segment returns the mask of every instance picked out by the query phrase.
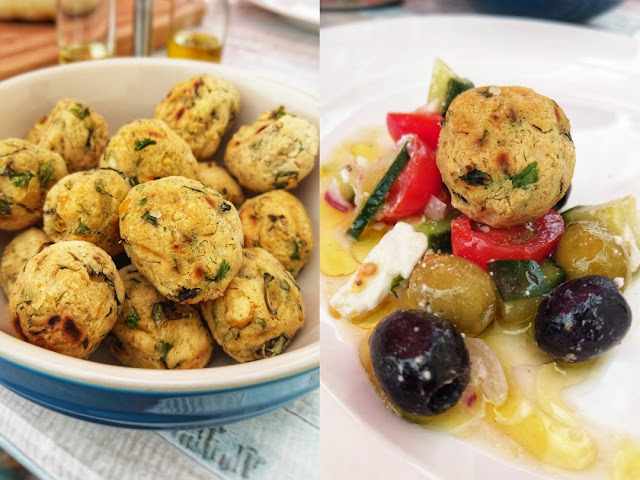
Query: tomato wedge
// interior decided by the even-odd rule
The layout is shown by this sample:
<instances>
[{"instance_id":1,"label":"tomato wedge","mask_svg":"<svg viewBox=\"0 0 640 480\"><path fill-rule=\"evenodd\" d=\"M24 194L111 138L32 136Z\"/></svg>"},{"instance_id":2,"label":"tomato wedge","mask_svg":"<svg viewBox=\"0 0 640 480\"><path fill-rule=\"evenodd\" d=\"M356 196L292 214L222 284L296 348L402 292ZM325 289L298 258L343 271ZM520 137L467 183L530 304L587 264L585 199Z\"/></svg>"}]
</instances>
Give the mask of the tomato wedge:
<instances>
[{"instance_id":1,"label":"tomato wedge","mask_svg":"<svg viewBox=\"0 0 640 480\"><path fill-rule=\"evenodd\" d=\"M453 253L477 264L486 270L487 263L492 260L504 259L523 260L530 259L539 262L550 255L564 230L564 222L561 215L554 210L550 210L546 215L535 221L526 224L504 229L490 227L474 222L466 216L462 215L451 222L451 237Z\"/></svg>"},{"instance_id":2,"label":"tomato wedge","mask_svg":"<svg viewBox=\"0 0 640 480\"><path fill-rule=\"evenodd\" d=\"M442 192L442 182L440 173L437 166L434 151L416 136L412 134L409 138L409 150L410 158L407 164L388 192L386 200L386 206L382 212L380 220L387 223L394 223L401 219L420 214L424 211L432 195L437 196Z\"/></svg>"},{"instance_id":3,"label":"tomato wedge","mask_svg":"<svg viewBox=\"0 0 640 480\"><path fill-rule=\"evenodd\" d=\"M388 130L392 138L397 142L405 135L412 134L416 135L433 150L437 150L438 141L440 134L443 117L436 113L416 111L411 113L388 113L386 121Z\"/></svg>"}]
</instances>

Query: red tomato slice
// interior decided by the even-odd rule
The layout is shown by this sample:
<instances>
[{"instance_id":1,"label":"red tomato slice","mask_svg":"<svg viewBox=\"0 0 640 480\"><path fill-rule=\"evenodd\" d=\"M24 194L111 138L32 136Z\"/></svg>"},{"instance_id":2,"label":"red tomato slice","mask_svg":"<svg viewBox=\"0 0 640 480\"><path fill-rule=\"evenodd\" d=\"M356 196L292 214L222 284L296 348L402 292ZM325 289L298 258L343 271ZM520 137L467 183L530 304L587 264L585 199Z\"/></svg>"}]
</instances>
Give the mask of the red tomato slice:
<instances>
[{"instance_id":1,"label":"red tomato slice","mask_svg":"<svg viewBox=\"0 0 640 480\"><path fill-rule=\"evenodd\" d=\"M393 184L389 191L386 199L387 205L382 212L381 220L388 223L394 223L401 219L423 213L432 195L438 196L442 189L442 181L436 162L434 151L424 143L416 135L410 137L410 145L409 149L410 159L400 175Z\"/></svg>"},{"instance_id":2,"label":"red tomato slice","mask_svg":"<svg viewBox=\"0 0 640 480\"><path fill-rule=\"evenodd\" d=\"M409 134L415 134L433 150L437 150L438 141L440 134L443 117L439 114L428 112L416 112L408 113L387 113L387 125L390 135L397 143L402 136Z\"/></svg>"},{"instance_id":3,"label":"red tomato slice","mask_svg":"<svg viewBox=\"0 0 640 480\"><path fill-rule=\"evenodd\" d=\"M454 254L474 262L486 270L487 263L492 260L503 259L512 259L516 260L531 259L539 262L550 255L564 230L564 222L562 216L554 210L550 210L545 216L533 222L509 228L493 228L474 222L466 216L462 215L451 222L451 233L452 249Z\"/></svg>"}]
</instances>

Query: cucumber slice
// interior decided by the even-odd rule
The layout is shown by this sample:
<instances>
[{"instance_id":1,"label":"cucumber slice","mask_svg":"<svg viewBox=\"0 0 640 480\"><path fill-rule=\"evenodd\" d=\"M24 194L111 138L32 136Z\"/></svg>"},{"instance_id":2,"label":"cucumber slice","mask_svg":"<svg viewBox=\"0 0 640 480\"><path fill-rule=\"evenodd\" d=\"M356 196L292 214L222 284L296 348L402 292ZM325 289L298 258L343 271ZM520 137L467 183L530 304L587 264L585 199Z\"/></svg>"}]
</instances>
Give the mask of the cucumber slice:
<instances>
[{"instance_id":1,"label":"cucumber slice","mask_svg":"<svg viewBox=\"0 0 640 480\"><path fill-rule=\"evenodd\" d=\"M583 220L596 222L603 226L612 235L621 237L623 246L630 258L631 270L635 271L640 265L640 216L637 209L636 200L632 195L598 205L584 206L577 206L561 213L566 224Z\"/></svg>"},{"instance_id":2,"label":"cucumber slice","mask_svg":"<svg viewBox=\"0 0 640 480\"><path fill-rule=\"evenodd\" d=\"M366 201L361 210L347 231L347 236L353 240L357 240L373 218L383 202L385 196L408 162L410 158L408 150L408 143L405 143L387 171L382 178Z\"/></svg>"},{"instance_id":3,"label":"cucumber slice","mask_svg":"<svg viewBox=\"0 0 640 480\"><path fill-rule=\"evenodd\" d=\"M469 79L462 78L455 74L451 68L443 62L440 58L436 58L433 65L431 80L428 96L427 103L434 112L439 113L444 116L450 104L457 95L475 86Z\"/></svg>"},{"instance_id":4,"label":"cucumber slice","mask_svg":"<svg viewBox=\"0 0 640 480\"><path fill-rule=\"evenodd\" d=\"M435 221L429 220L419 223L413 225L414 230L425 234L428 239L428 249L432 250L438 253L452 253L451 238L451 220L460 215L460 212L454 210L454 213L449 215L444 219L440 221Z\"/></svg>"},{"instance_id":5,"label":"cucumber slice","mask_svg":"<svg viewBox=\"0 0 640 480\"><path fill-rule=\"evenodd\" d=\"M506 302L517 299L537 297L542 297L547 295L551 292L551 288L545 276L538 263L532 260L496 260L488 263L487 268L495 283L502 300Z\"/></svg>"},{"instance_id":6,"label":"cucumber slice","mask_svg":"<svg viewBox=\"0 0 640 480\"><path fill-rule=\"evenodd\" d=\"M553 289L560 285L566 279L566 275L563 269L555 264L550 258L545 258L539 265L551 289Z\"/></svg>"}]
</instances>

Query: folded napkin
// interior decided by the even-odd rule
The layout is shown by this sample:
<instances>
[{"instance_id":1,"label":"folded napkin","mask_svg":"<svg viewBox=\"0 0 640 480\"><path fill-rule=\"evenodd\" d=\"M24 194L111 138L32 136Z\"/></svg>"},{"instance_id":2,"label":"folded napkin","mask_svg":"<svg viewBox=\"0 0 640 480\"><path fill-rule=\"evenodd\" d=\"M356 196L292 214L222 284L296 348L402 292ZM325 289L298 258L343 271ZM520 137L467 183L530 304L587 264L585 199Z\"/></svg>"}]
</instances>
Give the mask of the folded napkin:
<instances>
[{"instance_id":1,"label":"folded napkin","mask_svg":"<svg viewBox=\"0 0 640 480\"><path fill-rule=\"evenodd\" d=\"M276 411L254 419L227 426L196 430L159 432L160 435L225 480L258 479L299 480L319 478L319 395L316 391Z\"/></svg>"},{"instance_id":2,"label":"folded napkin","mask_svg":"<svg viewBox=\"0 0 640 480\"><path fill-rule=\"evenodd\" d=\"M318 479L319 417L319 403L317 390L288 406L254 419L222 427L184 431L153 432L104 426L71 418L38 406L0 386L0 444L18 459L26 460L25 465L44 480L108 480L215 479Z\"/></svg>"}]
</instances>

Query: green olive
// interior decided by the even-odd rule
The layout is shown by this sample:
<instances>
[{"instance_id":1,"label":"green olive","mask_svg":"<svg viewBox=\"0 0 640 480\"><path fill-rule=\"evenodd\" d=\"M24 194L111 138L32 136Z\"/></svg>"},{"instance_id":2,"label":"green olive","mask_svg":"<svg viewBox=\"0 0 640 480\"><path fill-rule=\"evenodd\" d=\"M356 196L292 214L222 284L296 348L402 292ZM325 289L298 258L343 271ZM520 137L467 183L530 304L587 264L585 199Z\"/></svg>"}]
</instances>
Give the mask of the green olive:
<instances>
[{"instance_id":1,"label":"green olive","mask_svg":"<svg viewBox=\"0 0 640 480\"><path fill-rule=\"evenodd\" d=\"M568 224L556 247L553 259L566 273L568 280L588 275L601 275L614 279L620 279L623 283L619 284L623 290L631 279L630 261L618 237L614 236L597 223L588 221L579 221Z\"/></svg>"},{"instance_id":2,"label":"green olive","mask_svg":"<svg viewBox=\"0 0 640 480\"><path fill-rule=\"evenodd\" d=\"M444 255L426 255L413 271L406 295L406 302L408 307L427 311L443 318L454 324L460 332L473 336L478 335L495 317L498 301L495 287L490 275L476 264L458 256Z\"/></svg>"}]
</instances>

